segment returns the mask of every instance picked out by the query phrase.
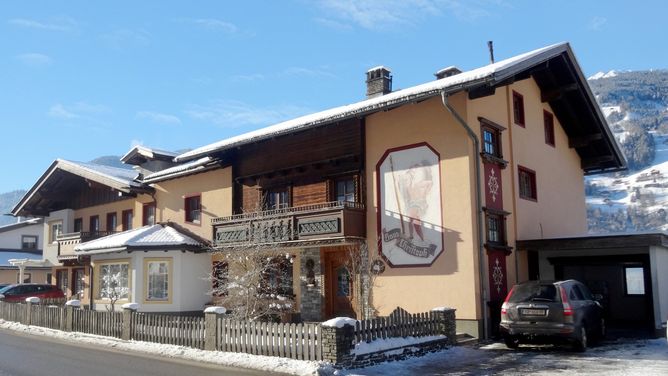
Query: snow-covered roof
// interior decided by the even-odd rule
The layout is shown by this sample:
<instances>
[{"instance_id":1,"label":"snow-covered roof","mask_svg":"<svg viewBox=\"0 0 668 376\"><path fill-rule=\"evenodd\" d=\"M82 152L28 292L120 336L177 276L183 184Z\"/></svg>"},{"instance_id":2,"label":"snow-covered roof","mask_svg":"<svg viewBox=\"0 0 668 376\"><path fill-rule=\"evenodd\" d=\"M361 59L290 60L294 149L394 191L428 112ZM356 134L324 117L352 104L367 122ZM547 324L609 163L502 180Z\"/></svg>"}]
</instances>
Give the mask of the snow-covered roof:
<instances>
[{"instance_id":1,"label":"snow-covered roof","mask_svg":"<svg viewBox=\"0 0 668 376\"><path fill-rule=\"evenodd\" d=\"M135 146L119 159L124 163L134 164L132 160L139 156L148 159L171 159L177 156L178 153L163 150L159 149L151 148L141 145Z\"/></svg>"},{"instance_id":2,"label":"snow-covered roof","mask_svg":"<svg viewBox=\"0 0 668 376\"><path fill-rule=\"evenodd\" d=\"M13 250L6 251L0 250L0 267L15 266L9 260L23 259L27 259L34 260L40 259L41 254L33 252L24 252Z\"/></svg>"},{"instance_id":3,"label":"snow-covered roof","mask_svg":"<svg viewBox=\"0 0 668 376\"><path fill-rule=\"evenodd\" d=\"M44 220L43 218L31 218L26 220L6 225L0 226L0 233L9 231L28 226L37 225L42 225Z\"/></svg>"},{"instance_id":4,"label":"snow-covered roof","mask_svg":"<svg viewBox=\"0 0 668 376\"><path fill-rule=\"evenodd\" d=\"M516 73L545 60L571 50L567 42L563 42L529 52L482 67L455 75L383 95L351 104L330 109L283 122L264 128L226 139L180 154L174 160L180 162L190 160L237 146L301 130L312 127L374 112L390 107L438 95L442 92L452 93L488 82L500 82Z\"/></svg>"},{"instance_id":5,"label":"snow-covered roof","mask_svg":"<svg viewBox=\"0 0 668 376\"><path fill-rule=\"evenodd\" d=\"M182 230L178 230L173 223L158 223L160 224L151 225L114 234L77 245L74 249L77 252L88 254L94 254L109 253L125 251L131 251L137 249L184 250L188 249L195 250L202 247L202 241L194 239L194 235L186 234Z\"/></svg>"},{"instance_id":6,"label":"snow-covered roof","mask_svg":"<svg viewBox=\"0 0 668 376\"><path fill-rule=\"evenodd\" d=\"M143 189L143 184L137 179L139 174L133 170L101 165L92 163L77 162L61 159L56 159L39 179L12 209L11 214L16 216L21 215L45 215L48 213L35 213L34 206L38 204L41 207L45 207L42 201L46 199L39 194L40 190L45 189L52 183L57 184L62 187L61 179L55 178L51 178L60 171L64 171L86 180L96 182L126 193Z\"/></svg>"},{"instance_id":7,"label":"snow-covered roof","mask_svg":"<svg viewBox=\"0 0 668 376\"><path fill-rule=\"evenodd\" d=\"M212 166L216 166L219 164L212 158L207 156L199 159L168 168L155 172L144 177L143 182L147 184L154 183L160 181L174 178L188 174L191 174L196 172L205 170Z\"/></svg>"},{"instance_id":8,"label":"snow-covered roof","mask_svg":"<svg viewBox=\"0 0 668 376\"><path fill-rule=\"evenodd\" d=\"M86 172L91 173L100 177L110 179L128 187L137 186L135 187L142 186L140 182L136 180L138 176L137 172L133 170L96 164L92 163L78 162L61 159L57 159L58 165L57 167L63 169L67 168L69 172L77 173L78 172Z\"/></svg>"}]
</instances>

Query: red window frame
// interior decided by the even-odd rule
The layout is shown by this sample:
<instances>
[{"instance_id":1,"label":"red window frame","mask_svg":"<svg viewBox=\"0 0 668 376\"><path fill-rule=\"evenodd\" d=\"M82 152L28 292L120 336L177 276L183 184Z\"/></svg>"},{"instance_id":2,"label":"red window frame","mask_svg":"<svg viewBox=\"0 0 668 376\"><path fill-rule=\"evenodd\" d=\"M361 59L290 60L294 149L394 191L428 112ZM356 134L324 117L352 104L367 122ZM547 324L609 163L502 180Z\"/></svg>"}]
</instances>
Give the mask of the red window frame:
<instances>
[{"instance_id":1,"label":"red window frame","mask_svg":"<svg viewBox=\"0 0 668 376\"><path fill-rule=\"evenodd\" d=\"M537 192L536 173L535 171L522 166L518 166L518 189L520 198L533 201L537 201Z\"/></svg>"},{"instance_id":2,"label":"red window frame","mask_svg":"<svg viewBox=\"0 0 668 376\"><path fill-rule=\"evenodd\" d=\"M133 210L131 209L127 209L129 210L123 210L122 213L122 231L126 231L132 229L133 214Z\"/></svg>"},{"instance_id":3,"label":"red window frame","mask_svg":"<svg viewBox=\"0 0 668 376\"><path fill-rule=\"evenodd\" d=\"M555 147L555 139L554 122L554 118L553 114L545 110L543 111L544 119L545 144Z\"/></svg>"},{"instance_id":4,"label":"red window frame","mask_svg":"<svg viewBox=\"0 0 668 376\"><path fill-rule=\"evenodd\" d=\"M117 223L117 213L115 212L111 212L106 214L106 231L110 232L114 232L116 231Z\"/></svg>"},{"instance_id":5,"label":"red window frame","mask_svg":"<svg viewBox=\"0 0 668 376\"><path fill-rule=\"evenodd\" d=\"M144 204L142 208L142 224L143 226L150 225L154 225L156 222L156 207L155 203L147 203L149 204ZM151 208L153 211L153 223L150 223L149 218L149 214L148 212Z\"/></svg>"},{"instance_id":6,"label":"red window frame","mask_svg":"<svg viewBox=\"0 0 668 376\"><path fill-rule=\"evenodd\" d=\"M522 127L526 127L525 120L525 112L523 96L515 91L512 92L513 104L514 123Z\"/></svg>"},{"instance_id":7,"label":"red window frame","mask_svg":"<svg viewBox=\"0 0 668 376\"><path fill-rule=\"evenodd\" d=\"M200 225L202 220L201 215L201 194L192 194L194 195L185 196L184 199L185 219L184 217L185 222L193 224Z\"/></svg>"}]
</instances>

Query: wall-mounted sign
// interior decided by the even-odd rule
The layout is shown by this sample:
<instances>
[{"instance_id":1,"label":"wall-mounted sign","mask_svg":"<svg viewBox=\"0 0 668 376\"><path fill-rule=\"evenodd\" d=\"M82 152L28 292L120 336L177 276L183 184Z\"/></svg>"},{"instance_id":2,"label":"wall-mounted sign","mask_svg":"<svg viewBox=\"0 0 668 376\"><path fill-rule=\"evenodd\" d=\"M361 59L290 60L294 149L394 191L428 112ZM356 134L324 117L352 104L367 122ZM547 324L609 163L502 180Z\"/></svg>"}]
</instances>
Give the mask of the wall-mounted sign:
<instances>
[{"instance_id":1,"label":"wall-mounted sign","mask_svg":"<svg viewBox=\"0 0 668 376\"><path fill-rule=\"evenodd\" d=\"M377 178L378 231L380 238L380 252L391 266L430 266L443 250L443 236L439 156L437 152L426 143L421 143L387 150L376 166Z\"/></svg>"}]
</instances>

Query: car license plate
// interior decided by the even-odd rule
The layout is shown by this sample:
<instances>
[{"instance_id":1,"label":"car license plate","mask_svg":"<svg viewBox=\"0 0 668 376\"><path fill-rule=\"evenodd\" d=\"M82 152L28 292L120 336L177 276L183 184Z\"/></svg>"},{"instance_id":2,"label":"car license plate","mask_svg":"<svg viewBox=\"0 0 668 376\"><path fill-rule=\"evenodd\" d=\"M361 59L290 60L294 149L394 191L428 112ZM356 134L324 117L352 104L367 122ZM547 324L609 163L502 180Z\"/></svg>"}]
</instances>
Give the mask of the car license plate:
<instances>
[{"instance_id":1,"label":"car license plate","mask_svg":"<svg viewBox=\"0 0 668 376\"><path fill-rule=\"evenodd\" d=\"M522 309L521 313L525 316L545 316L546 314L546 310L544 309Z\"/></svg>"}]
</instances>

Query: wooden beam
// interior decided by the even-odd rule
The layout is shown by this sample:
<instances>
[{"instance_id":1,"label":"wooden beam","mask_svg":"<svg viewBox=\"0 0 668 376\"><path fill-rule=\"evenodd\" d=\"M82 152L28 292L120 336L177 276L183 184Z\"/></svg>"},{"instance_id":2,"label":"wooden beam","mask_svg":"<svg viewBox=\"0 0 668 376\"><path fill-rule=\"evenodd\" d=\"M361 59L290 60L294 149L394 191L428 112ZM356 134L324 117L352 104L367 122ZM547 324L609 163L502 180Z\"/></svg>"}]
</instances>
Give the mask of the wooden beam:
<instances>
[{"instance_id":1,"label":"wooden beam","mask_svg":"<svg viewBox=\"0 0 668 376\"><path fill-rule=\"evenodd\" d=\"M609 156L605 156L590 158L586 158L581 160L581 169L586 170L599 167L603 164L609 162L613 162L615 158L611 155L607 155Z\"/></svg>"},{"instance_id":2,"label":"wooden beam","mask_svg":"<svg viewBox=\"0 0 668 376\"><path fill-rule=\"evenodd\" d=\"M468 96L471 100L488 96L494 95L495 91L495 87L492 87L485 85L468 90Z\"/></svg>"},{"instance_id":3,"label":"wooden beam","mask_svg":"<svg viewBox=\"0 0 668 376\"><path fill-rule=\"evenodd\" d=\"M569 139L569 148L576 148L588 146L591 142L598 141L603 139L603 133L594 133L596 134L583 135L585 136L571 137Z\"/></svg>"},{"instance_id":4,"label":"wooden beam","mask_svg":"<svg viewBox=\"0 0 668 376\"><path fill-rule=\"evenodd\" d=\"M541 101L544 103L553 101L561 98L565 94L579 89L579 85L576 83L573 83L558 87L554 89L541 92Z\"/></svg>"}]
</instances>

